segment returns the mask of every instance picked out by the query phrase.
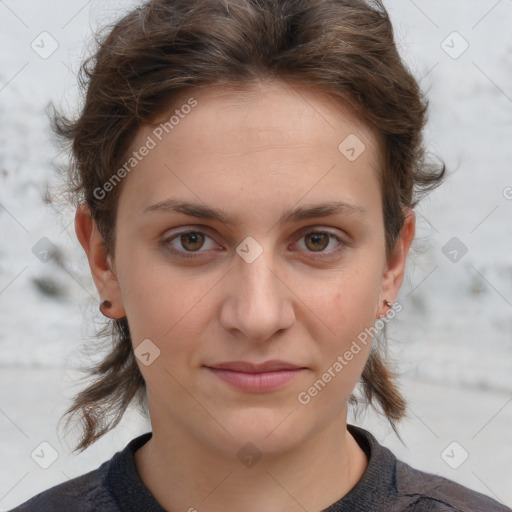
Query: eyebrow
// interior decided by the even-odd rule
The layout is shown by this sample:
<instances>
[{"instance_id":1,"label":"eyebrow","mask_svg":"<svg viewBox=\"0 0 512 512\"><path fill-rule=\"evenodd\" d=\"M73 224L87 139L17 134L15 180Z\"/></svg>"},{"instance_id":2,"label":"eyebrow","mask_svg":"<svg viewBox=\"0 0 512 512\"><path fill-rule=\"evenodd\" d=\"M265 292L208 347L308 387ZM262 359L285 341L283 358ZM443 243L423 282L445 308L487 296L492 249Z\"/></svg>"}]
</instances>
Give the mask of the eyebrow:
<instances>
[{"instance_id":1,"label":"eyebrow","mask_svg":"<svg viewBox=\"0 0 512 512\"><path fill-rule=\"evenodd\" d=\"M143 214L153 212L180 213L201 219L218 221L227 225L235 225L240 222L239 217L219 209L202 204L174 199L168 199L149 206L144 209ZM285 212L280 216L279 223L283 224L296 222L308 219L338 214L365 216L368 212L360 206L341 201L335 201L313 205L309 205L293 208Z\"/></svg>"}]
</instances>

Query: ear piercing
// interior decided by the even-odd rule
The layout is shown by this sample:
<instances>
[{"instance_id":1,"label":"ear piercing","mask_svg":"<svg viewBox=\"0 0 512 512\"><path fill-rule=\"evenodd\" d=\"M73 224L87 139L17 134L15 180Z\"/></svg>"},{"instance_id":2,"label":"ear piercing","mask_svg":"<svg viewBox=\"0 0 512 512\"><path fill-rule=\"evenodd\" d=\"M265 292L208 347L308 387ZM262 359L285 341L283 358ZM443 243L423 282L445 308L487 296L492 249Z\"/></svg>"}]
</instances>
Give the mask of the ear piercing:
<instances>
[{"instance_id":1,"label":"ear piercing","mask_svg":"<svg viewBox=\"0 0 512 512\"><path fill-rule=\"evenodd\" d=\"M103 308L107 308L108 309L112 307L112 303L108 300L103 300L99 306L100 312L106 316L103 310Z\"/></svg>"},{"instance_id":2,"label":"ear piercing","mask_svg":"<svg viewBox=\"0 0 512 512\"><path fill-rule=\"evenodd\" d=\"M112 307L112 303L108 300L103 300L100 305L99 308L100 310L104 315L103 308L107 308L108 309ZM389 308L393 307L392 306L392 303L387 300L384 300L384 304Z\"/></svg>"},{"instance_id":3,"label":"ear piercing","mask_svg":"<svg viewBox=\"0 0 512 512\"><path fill-rule=\"evenodd\" d=\"M383 301L384 305L388 308L390 308L392 307L392 303L385 299ZM379 320L385 317L386 317L387 313L385 312L383 312L378 315Z\"/></svg>"}]
</instances>

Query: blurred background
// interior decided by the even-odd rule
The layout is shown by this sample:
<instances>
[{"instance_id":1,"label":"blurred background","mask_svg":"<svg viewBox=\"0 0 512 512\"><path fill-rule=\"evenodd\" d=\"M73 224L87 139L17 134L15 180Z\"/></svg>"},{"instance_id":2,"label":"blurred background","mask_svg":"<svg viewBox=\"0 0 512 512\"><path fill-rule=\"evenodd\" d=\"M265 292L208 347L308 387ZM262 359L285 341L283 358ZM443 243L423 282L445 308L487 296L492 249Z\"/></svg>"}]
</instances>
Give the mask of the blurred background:
<instances>
[{"instance_id":1,"label":"blurred background","mask_svg":"<svg viewBox=\"0 0 512 512\"><path fill-rule=\"evenodd\" d=\"M349 420L368 429L400 458L414 467L445 476L512 506L512 232L512 0L387 0L400 51L430 100L430 118L426 133L429 150L447 164L449 174L446 183L425 199L417 209L418 231L406 279L399 300L404 307L389 329L391 354L397 362L401 387L409 403L409 418L400 425L402 445L385 420L370 412ZM66 112L75 113L79 102L75 72L83 58L89 54L93 32L116 19L138 1L69 0L65 1L0 0L0 460L0 510L7 510L46 488L95 468L137 435L150 430L149 422L131 410L116 429L78 457L71 452L77 432L64 436L56 423L80 386L78 368L87 362L79 352L101 323L96 293L85 258L75 236L71 208L55 212L45 200L49 184L55 183L53 167L64 160L53 143L46 110L50 101Z\"/></svg>"}]
</instances>

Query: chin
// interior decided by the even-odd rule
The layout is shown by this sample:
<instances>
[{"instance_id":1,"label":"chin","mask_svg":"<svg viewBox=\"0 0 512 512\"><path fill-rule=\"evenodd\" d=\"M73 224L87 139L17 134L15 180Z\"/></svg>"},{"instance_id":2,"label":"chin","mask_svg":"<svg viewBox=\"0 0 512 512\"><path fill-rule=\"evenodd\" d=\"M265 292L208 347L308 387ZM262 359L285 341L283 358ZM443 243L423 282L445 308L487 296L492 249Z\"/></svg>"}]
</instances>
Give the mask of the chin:
<instances>
[{"instance_id":1,"label":"chin","mask_svg":"<svg viewBox=\"0 0 512 512\"><path fill-rule=\"evenodd\" d=\"M255 446L262 454L269 455L283 453L302 443L307 435L307 426L303 423L297 424L296 412L290 414L290 410L282 411L278 408L270 409L260 407L239 411L222 424L233 437L228 437L228 442L236 452L249 443Z\"/></svg>"}]
</instances>

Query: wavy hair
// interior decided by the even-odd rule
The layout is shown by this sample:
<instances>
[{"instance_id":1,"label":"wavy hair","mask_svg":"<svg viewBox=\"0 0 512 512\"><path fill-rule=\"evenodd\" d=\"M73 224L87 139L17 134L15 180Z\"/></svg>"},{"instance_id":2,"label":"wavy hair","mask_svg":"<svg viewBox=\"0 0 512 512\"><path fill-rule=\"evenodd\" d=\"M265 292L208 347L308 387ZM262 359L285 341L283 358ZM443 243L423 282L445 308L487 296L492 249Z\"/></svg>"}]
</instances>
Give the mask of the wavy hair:
<instances>
[{"instance_id":1,"label":"wavy hair","mask_svg":"<svg viewBox=\"0 0 512 512\"><path fill-rule=\"evenodd\" d=\"M396 47L389 16L381 0L154 0L145 2L108 27L98 39L95 53L83 63L79 76L84 101L78 116L72 120L55 112L52 126L71 155L66 181L74 203L87 202L109 253L114 254L116 209L122 186L114 187L105 199L98 199L93 191L106 183L123 164L137 130L165 111L178 95L211 85L243 86L260 79L275 79L298 85L311 86L335 96L375 130L383 142L381 179L386 250L391 251L404 223L404 210L415 206L419 199L443 181L445 164L434 164L428 160L422 137L428 104L417 82L400 57ZM82 451L119 423L129 404L136 398L141 406L146 403L145 384L134 356L127 319L123 318L108 323L102 333L108 338L109 352L101 362L88 370L93 382L77 395L65 414L69 419L79 415L83 434L76 450ZM388 418L392 426L406 414L406 403L397 387L381 343L373 346L361 377L361 387L367 401ZM357 406L358 400L353 393L348 401Z\"/></svg>"}]
</instances>

